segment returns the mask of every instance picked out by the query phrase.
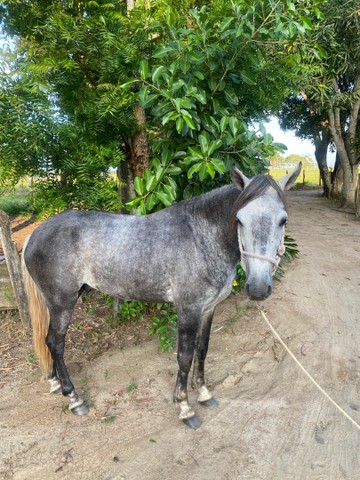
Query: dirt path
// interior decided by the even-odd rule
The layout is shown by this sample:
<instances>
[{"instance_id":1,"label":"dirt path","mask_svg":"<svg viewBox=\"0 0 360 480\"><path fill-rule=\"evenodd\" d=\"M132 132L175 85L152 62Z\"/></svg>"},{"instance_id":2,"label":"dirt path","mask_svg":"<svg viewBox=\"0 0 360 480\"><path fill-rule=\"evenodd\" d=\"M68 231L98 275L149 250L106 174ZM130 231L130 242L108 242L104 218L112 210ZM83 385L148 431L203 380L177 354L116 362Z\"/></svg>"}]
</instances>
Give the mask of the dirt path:
<instances>
[{"instance_id":1,"label":"dirt path","mask_svg":"<svg viewBox=\"0 0 360 480\"><path fill-rule=\"evenodd\" d=\"M354 480L359 478L360 466L359 446L360 434L315 388L273 338L257 310L241 294L230 298L218 308L213 328L206 372L220 405L215 411L195 406L204 423L199 430L191 430L179 423L172 399L176 370L175 354L159 353L156 340L123 350L113 350L90 362L67 358L74 381L94 403L91 414L84 418L76 417L63 410L64 400L59 396L49 395L47 383L38 381L38 368L19 367L0 391L0 478L22 480L64 479L75 480L157 480L161 479L194 480L246 480ZM360 225L351 215L338 211L322 199L317 192L290 192L290 234L296 239L301 251L299 258L287 268L286 275L265 305L267 315L297 357L342 408L360 424Z\"/></svg>"}]
</instances>

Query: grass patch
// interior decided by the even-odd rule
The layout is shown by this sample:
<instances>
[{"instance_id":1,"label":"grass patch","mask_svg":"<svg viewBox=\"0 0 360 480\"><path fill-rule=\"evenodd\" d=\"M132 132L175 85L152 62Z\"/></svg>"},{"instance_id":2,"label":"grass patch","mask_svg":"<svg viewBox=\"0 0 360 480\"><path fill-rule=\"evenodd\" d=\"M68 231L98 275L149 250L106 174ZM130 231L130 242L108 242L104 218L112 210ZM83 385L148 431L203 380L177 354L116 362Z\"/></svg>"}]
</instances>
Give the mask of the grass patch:
<instances>
[{"instance_id":1,"label":"grass patch","mask_svg":"<svg viewBox=\"0 0 360 480\"><path fill-rule=\"evenodd\" d=\"M25 186L17 186L13 191L9 191L5 192L0 195L0 209L6 213L11 216L15 216L20 214L29 213L30 211L31 196L31 192L29 188Z\"/></svg>"},{"instance_id":2,"label":"grass patch","mask_svg":"<svg viewBox=\"0 0 360 480\"><path fill-rule=\"evenodd\" d=\"M315 168L304 168L301 172L295 183L297 186L303 185L320 186L320 174L319 169L314 167ZM272 177L276 180L278 180L292 170L291 168L287 169L283 168L271 168L269 172Z\"/></svg>"}]
</instances>

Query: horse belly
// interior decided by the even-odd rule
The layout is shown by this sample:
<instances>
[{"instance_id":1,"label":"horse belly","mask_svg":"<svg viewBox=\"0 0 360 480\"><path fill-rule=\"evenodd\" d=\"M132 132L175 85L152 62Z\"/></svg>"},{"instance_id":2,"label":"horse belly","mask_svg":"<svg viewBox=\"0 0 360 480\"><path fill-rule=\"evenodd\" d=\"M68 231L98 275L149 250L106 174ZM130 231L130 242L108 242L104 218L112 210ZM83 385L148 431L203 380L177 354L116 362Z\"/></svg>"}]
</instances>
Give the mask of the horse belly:
<instances>
[{"instance_id":1,"label":"horse belly","mask_svg":"<svg viewBox=\"0 0 360 480\"><path fill-rule=\"evenodd\" d=\"M156 274L153 270L136 268L134 263L132 268L122 265L117 265L117 268L107 268L103 266L100 268L92 268L90 272L86 275L84 282L93 288L112 296L127 300L157 302L173 302L173 289L171 283L171 278L161 269L157 269Z\"/></svg>"}]
</instances>

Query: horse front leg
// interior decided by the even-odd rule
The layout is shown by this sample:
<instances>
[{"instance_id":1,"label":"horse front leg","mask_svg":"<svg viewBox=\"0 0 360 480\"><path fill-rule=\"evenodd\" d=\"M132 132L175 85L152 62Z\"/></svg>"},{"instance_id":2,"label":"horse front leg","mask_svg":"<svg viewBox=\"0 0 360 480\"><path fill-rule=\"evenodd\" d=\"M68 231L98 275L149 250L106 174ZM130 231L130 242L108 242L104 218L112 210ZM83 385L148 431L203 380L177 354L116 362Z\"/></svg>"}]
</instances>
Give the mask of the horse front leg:
<instances>
[{"instance_id":1,"label":"horse front leg","mask_svg":"<svg viewBox=\"0 0 360 480\"><path fill-rule=\"evenodd\" d=\"M77 393L72 383L64 361L65 338L67 330L71 317L71 313L54 314L56 315L50 313L50 321L48 333L46 339L46 344L50 351L54 364L52 373L49 379L51 386L51 393L56 393L61 388L62 394L69 398L69 410L76 415L85 415L90 411L87 405L84 401Z\"/></svg>"},{"instance_id":2,"label":"horse front leg","mask_svg":"<svg viewBox=\"0 0 360 480\"><path fill-rule=\"evenodd\" d=\"M197 389L199 394L198 401L201 405L212 408L219 406L217 401L207 387L205 381L205 360L207 355L212 322L214 313L214 308L210 311L204 312L202 316L197 335L196 340L193 375L191 384L193 389Z\"/></svg>"},{"instance_id":3,"label":"horse front leg","mask_svg":"<svg viewBox=\"0 0 360 480\"><path fill-rule=\"evenodd\" d=\"M188 377L191 367L194 355L198 320L194 315L190 314L186 315L178 310L178 350L177 354L178 366L179 367L174 395L174 401L179 405L180 409L179 417L188 427L197 428L201 425L201 421L189 404L187 387L188 383Z\"/></svg>"}]
</instances>

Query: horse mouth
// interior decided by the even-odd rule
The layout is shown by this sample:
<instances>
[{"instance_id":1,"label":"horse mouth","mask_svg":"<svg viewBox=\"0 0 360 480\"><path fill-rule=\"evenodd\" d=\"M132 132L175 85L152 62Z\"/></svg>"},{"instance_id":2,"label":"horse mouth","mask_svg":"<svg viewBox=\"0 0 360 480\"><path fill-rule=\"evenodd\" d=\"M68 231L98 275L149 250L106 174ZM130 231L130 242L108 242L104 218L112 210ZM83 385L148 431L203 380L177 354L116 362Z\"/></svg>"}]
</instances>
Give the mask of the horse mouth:
<instances>
[{"instance_id":1,"label":"horse mouth","mask_svg":"<svg viewBox=\"0 0 360 480\"><path fill-rule=\"evenodd\" d=\"M267 299L272 293L272 286L269 284L266 290L265 289L257 290L258 289L252 287L250 284L246 284L245 290L248 297L253 301L263 301Z\"/></svg>"}]
</instances>

